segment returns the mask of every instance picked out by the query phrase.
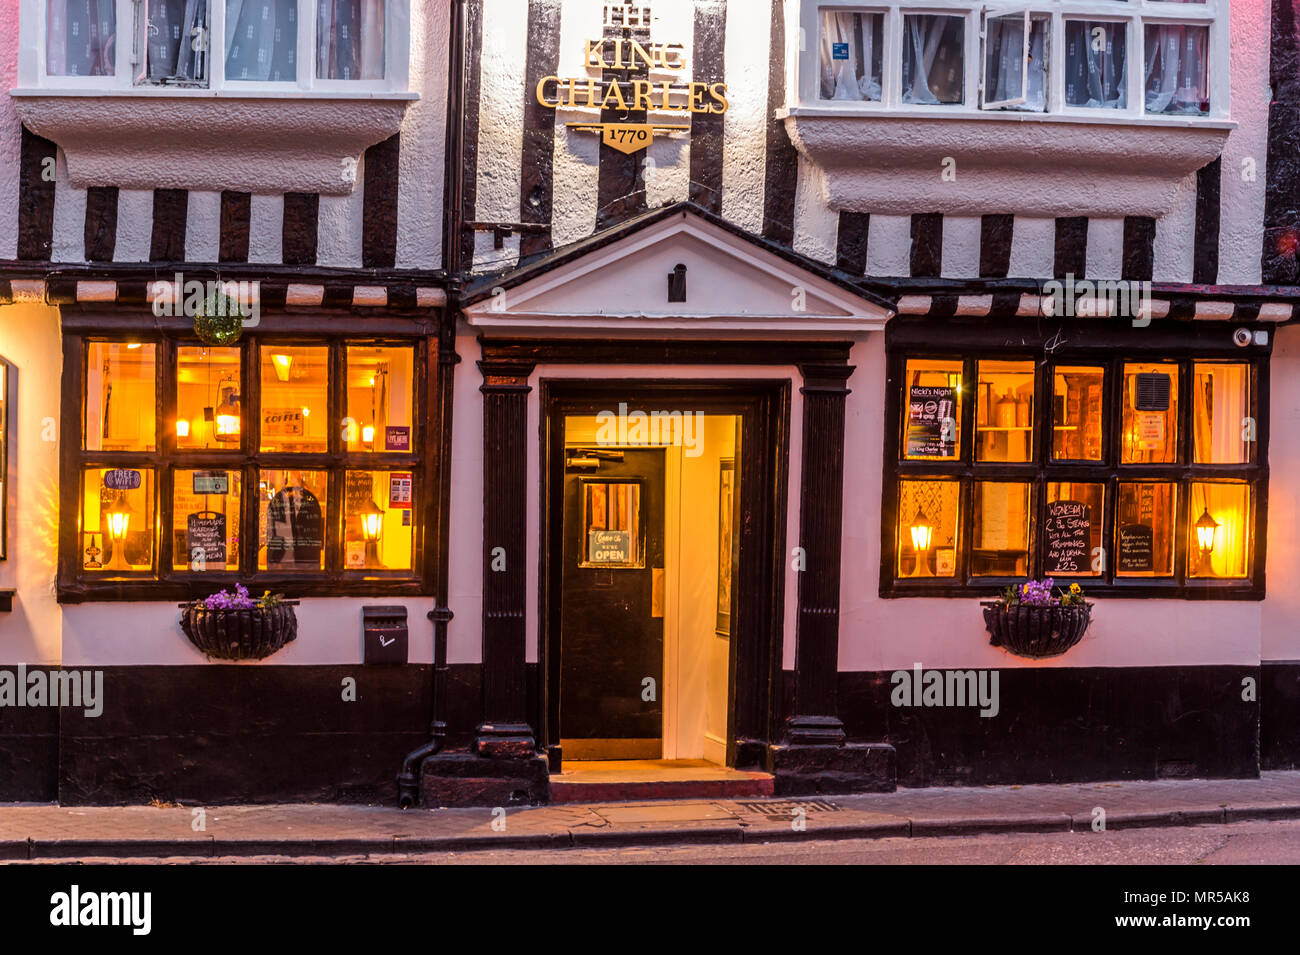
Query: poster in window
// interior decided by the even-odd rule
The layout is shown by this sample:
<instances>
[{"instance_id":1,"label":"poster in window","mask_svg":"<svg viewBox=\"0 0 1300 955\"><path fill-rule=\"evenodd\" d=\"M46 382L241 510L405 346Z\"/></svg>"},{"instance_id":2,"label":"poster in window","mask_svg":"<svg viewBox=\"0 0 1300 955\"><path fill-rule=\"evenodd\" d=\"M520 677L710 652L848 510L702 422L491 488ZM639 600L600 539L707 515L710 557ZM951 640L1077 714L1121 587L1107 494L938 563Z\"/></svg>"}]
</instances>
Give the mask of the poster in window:
<instances>
[{"instance_id":1,"label":"poster in window","mask_svg":"<svg viewBox=\"0 0 1300 955\"><path fill-rule=\"evenodd\" d=\"M717 598L715 632L721 636L730 636L731 628L732 586L734 539L735 475L734 459L721 459L720 464Z\"/></svg>"},{"instance_id":2,"label":"poster in window","mask_svg":"<svg viewBox=\"0 0 1300 955\"><path fill-rule=\"evenodd\" d=\"M410 451L410 426L385 426L385 451Z\"/></svg>"},{"instance_id":3,"label":"poster in window","mask_svg":"<svg viewBox=\"0 0 1300 955\"><path fill-rule=\"evenodd\" d=\"M323 547L324 526L322 510L317 497L304 487L289 486L278 491L269 503L267 518L268 529L266 542L267 566L272 569L319 569Z\"/></svg>"},{"instance_id":4,"label":"poster in window","mask_svg":"<svg viewBox=\"0 0 1300 955\"><path fill-rule=\"evenodd\" d=\"M412 475L409 471L389 474L389 508L394 509L410 509L412 505Z\"/></svg>"},{"instance_id":5,"label":"poster in window","mask_svg":"<svg viewBox=\"0 0 1300 955\"><path fill-rule=\"evenodd\" d=\"M950 386L913 386L909 388L906 445L906 457L952 458L956 453L956 428L955 413L957 402L957 389Z\"/></svg>"},{"instance_id":6,"label":"poster in window","mask_svg":"<svg viewBox=\"0 0 1300 955\"><path fill-rule=\"evenodd\" d=\"M1091 520L1090 507L1082 502L1070 500L1048 502L1044 534L1045 546L1044 573L1049 576L1087 573L1090 566Z\"/></svg>"},{"instance_id":7,"label":"poster in window","mask_svg":"<svg viewBox=\"0 0 1300 955\"><path fill-rule=\"evenodd\" d=\"M193 472L192 481L192 493L198 495L227 495L229 488L229 475L227 471L221 470L204 470Z\"/></svg>"},{"instance_id":8,"label":"poster in window","mask_svg":"<svg viewBox=\"0 0 1300 955\"><path fill-rule=\"evenodd\" d=\"M191 569L200 569L205 565L223 565L227 563L227 554L226 519L223 513L212 511L203 511L189 514L186 519L186 543Z\"/></svg>"}]
</instances>

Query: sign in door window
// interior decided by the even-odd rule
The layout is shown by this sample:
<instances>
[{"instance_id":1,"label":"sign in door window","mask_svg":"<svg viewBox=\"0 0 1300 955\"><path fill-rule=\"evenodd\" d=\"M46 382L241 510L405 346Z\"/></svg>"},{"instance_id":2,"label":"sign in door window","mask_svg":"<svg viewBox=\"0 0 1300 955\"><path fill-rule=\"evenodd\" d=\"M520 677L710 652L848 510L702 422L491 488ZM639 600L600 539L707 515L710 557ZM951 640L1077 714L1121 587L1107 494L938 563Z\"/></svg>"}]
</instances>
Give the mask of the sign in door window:
<instances>
[{"instance_id":1,"label":"sign in door window","mask_svg":"<svg viewBox=\"0 0 1300 955\"><path fill-rule=\"evenodd\" d=\"M635 482L597 481L586 481L582 483L583 506L583 557L581 565L587 567L610 567L639 568L644 566L640 536L640 484Z\"/></svg>"}]
</instances>

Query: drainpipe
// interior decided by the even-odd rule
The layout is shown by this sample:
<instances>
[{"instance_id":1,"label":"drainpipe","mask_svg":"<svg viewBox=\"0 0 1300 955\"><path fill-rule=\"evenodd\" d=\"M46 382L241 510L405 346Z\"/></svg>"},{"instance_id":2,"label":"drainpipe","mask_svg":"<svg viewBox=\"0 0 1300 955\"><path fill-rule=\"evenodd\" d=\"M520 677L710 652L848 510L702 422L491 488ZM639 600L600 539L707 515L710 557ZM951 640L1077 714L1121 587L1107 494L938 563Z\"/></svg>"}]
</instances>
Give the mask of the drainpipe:
<instances>
[{"instance_id":1,"label":"drainpipe","mask_svg":"<svg viewBox=\"0 0 1300 955\"><path fill-rule=\"evenodd\" d=\"M454 371L459 358L455 351L455 335L461 288L461 254L463 173L462 169L463 135L462 97L465 54L465 0L454 0L451 6L446 163L444 187L446 209L443 226L443 246L448 284L446 309L440 323L438 343L438 441L436 533L430 537L437 542L438 556L435 608L427 614L434 626L431 740L406 755L397 778L399 805L403 810L419 804L420 767L424 759L439 752L445 744L447 708L447 627L454 615L448 606L450 523L450 474Z\"/></svg>"}]
</instances>

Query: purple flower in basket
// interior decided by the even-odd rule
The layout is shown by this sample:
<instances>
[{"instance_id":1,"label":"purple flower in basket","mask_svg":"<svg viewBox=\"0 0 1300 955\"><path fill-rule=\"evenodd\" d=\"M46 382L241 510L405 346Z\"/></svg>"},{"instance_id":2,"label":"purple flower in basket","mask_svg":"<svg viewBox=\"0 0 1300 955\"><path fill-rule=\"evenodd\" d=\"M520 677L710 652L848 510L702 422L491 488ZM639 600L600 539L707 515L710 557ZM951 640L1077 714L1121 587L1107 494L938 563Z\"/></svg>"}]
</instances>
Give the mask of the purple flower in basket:
<instances>
[{"instance_id":1,"label":"purple flower in basket","mask_svg":"<svg viewBox=\"0 0 1300 955\"><path fill-rule=\"evenodd\" d=\"M1031 606L1050 606L1056 604L1057 600L1053 594L1054 581L1051 577L1040 581L1030 580L1021 585L1020 600L1021 604Z\"/></svg>"},{"instance_id":2,"label":"purple flower in basket","mask_svg":"<svg viewBox=\"0 0 1300 955\"><path fill-rule=\"evenodd\" d=\"M205 610L247 610L257 608L258 600L250 597L249 592L242 584L236 584L234 591L220 591L202 601Z\"/></svg>"}]
</instances>

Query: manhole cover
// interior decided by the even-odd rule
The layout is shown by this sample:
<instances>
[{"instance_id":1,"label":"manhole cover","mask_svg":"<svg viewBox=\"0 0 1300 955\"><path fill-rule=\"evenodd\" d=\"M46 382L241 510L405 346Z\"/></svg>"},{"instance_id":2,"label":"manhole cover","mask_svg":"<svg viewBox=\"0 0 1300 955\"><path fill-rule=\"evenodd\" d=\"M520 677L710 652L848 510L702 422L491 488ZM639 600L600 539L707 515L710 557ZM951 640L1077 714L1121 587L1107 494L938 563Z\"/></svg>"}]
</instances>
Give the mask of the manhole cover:
<instances>
[{"instance_id":1,"label":"manhole cover","mask_svg":"<svg viewBox=\"0 0 1300 955\"><path fill-rule=\"evenodd\" d=\"M840 811L840 807L833 803L823 800L785 800L781 801L766 801L738 802L737 805L749 811L771 816L783 816L790 815L795 809L801 809L807 812L833 812Z\"/></svg>"}]
</instances>

